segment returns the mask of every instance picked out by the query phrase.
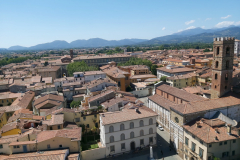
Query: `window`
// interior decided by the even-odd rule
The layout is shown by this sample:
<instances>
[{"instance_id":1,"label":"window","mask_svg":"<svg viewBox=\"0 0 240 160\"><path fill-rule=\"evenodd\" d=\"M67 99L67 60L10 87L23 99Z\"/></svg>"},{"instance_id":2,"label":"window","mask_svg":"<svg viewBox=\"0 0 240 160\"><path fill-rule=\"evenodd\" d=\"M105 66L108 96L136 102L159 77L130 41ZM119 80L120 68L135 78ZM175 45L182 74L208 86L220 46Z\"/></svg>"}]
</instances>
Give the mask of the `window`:
<instances>
[{"instance_id":1,"label":"window","mask_svg":"<svg viewBox=\"0 0 240 160\"><path fill-rule=\"evenodd\" d=\"M208 160L212 160L212 157L210 156L208 156Z\"/></svg>"},{"instance_id":2,"label":"window","mask_svg":"<svg viewBox=\"0 0 240 160\"><path fill-rule=\"evenodd\" d=\"M152 125L153 123L153 119L151 117L149 120L149 125Z\"/></svg>"},{"instance_id":3,"label":"window","mask_svg":"<svg viewBox=\"0 0 240 160\"><path fill-rule=\"evenodd\" d=\"M228 144L227 143L227 141L224 141L224 145Z\"/></svg>"},{"instance_id":4,"label":"window","mask_svg":"<svg viewBox=\"0 0 240 160\"><path fill-rule=\"evenodd\" d=\"M145 126L144 125L144 124L143 120L140 120L139 125L141 127Z\"/></svg>"},{"instance_id":5,"label":"window","mask_svg":"<svg viewBox=\"0 0 240 160\"><path fill-rule=\"evenodd\" d=\"M140 136L144 136L144 131L142 130L140 130Z\"/></svg>"},{"instance_id":6,"label":"window","mask_svg":"<svg viewBox=\"0 0 240 160\"><path fill-rule=\"evenodd\" d=\"M200 143L203 144L203 141L200 140Z\"/></svg>"},{"instance_id":7,"label":"window","mask_svg":"<svg viewBox=\"0 0 240 160\"><path fill-rule=\"evenodd\" d=\"M2 143L1 145L0 143L0 149L4 148L3 147Z\"/></svg>"},{"instance_id":8,"label":"window","mask_svg":"<svg viewBox=\"0 0 240 160\"><path fill-rule=\"evenodd\" d=\"M216 52L217 55L219 55L219 47L217 47Z\"/></svg>"},{"instance_id":9,"label":"window","mask_svg":"<svg viewBox=\"0 0 240 160\"><path fill-rule=\"evenodd\" d=\"M140 139L140 145L144 145L144 139Z\"/></svg>"},{"instance_id":10,"label":"window","mask_svg":"<svg viewBox=\"0 0 240 160\"><path fill-rule=\"evenodd\" d=\"M153 129L151 127L149 130L149 134L153 134Z\"/></svg>"},{"instance_id":11,"label":"window","mask_svg":"<svg viewBox=\"0 0 240 160\"><path fill-rule=\"evenodd\" d=\"M97 118L97 115L95 113L94 117Z\"/></svg>"},{"instance_id":12,"label":"window","mask_svg":"<svg viewBox=\"0 0 240 160\"><path fill-rule=\"evenodd\" d=\"M192 147L191 149L194 153L195 151L196 144L192 142Z\"/></svg>"},{"instance_id":13,"label":"window","mask_svg":"<svg viewBox=\"0 0 240 160\"><path fill-rule=\"evenodd\" d=\"M120 131L124 130L125 128L124 124L121 124L120 127Z\"/></svg>"},{"instance_id":14,"label":"window","mask_svg":"<svg viewBox=\"0 0 240 160\"><path fill-rule=\"evenodd\" d=\"M130 134L130 138L134 138L134 132L131 132Z\"/></svg>"},{"instance_id":15,"label":"window","mask_svg":"<svg viewBox=\"0 0 240 160\"><path fill-rule=\"evenodd\" d=\"M215 64L215 68L218 68L218 61L216 61Z\"/></svg>"},{"instance_id":16,"label":"window","mask_svg":"<svg viewBox=\"0 0 240 160\"><path fill-rule=\"evenodd\" d=\"M226 69L229 69L229 60L227 60L226 63Z\"/></svg>"},{"instance_id":17,"label":"window","mask_svg":"<svg viewBox=\"0 0 240 160\"><path fill-rule=\"evenodd\" d=\"M120 140L125 140L125 135L126 134L122 133L120 138L122 139Z\"/></svg>"},{"instance_id":18,"label":"window","mask_svg":"<svg viewBox=\"0 0 240 160\"><path fill-rule=\"evenodd\" d=\"M52 130L52 127L50 127L50 130Z\"/></svg>"},{"instance_id":19,"label":"window","mask_svg":"<svg viewBox=\"0 0 240 160\"><path fill-rule=\"evenodd\" d=\"M110 136L110 143L113 143L114 141L114 136Z\"/></svg>"},{"instance_id":20,"label":"window","mask_svg":"<svg viewBox=\"0 0 240 160\"><path fill-rule=\"evenodd\" d=\"M228 74L225 74L225 80L228 80Z\"/></svg>"},{"instance_id":21,"label":"window","mask_svg":"<svg viewBox=\"0 0 240 160\"><path fill-rule=\"evenodd\" d=\"M233 143L236 143L236 140L233 140Z\"/></svg>"},{"instance_id":22,"label":"window","mask_svg":"<svg viewBox=\"0 0 240 160\"><path fill-rule=\"evenodd\" d=\"M185 137L185 144L188 146L189 139Z\"/></svg>"},{"instance_id":23,"label":"window","mask_svg":"<svg viewBox=\"0 0 240 160\"><path fill-rule=\"evenodd\" d=\"M16 145L12 147L16 148L20 148L20 146L18 145Z\"/></svg>"},{"instance_id":24,"label":"window","mask_svg":"<svg viewBox=\"0 0 240 160\"><path fill-rule=\"evenodd\" d=\"M86 117L84 115L83 120L86 121Z\"/></svg>"},{"instance_id":25,"label":"window","mask_svg":"<svg viewBox=\"0 0 240 160\"><path fill-rule=\"evenodd\" d=\"M80 118L75 118L75 122L80 122Z\"/></svg>"},{"instance_id":26,"label":"window","mask_svg":"<svg viewBox=\"0 0 240 160\"><path fill-rule=\"evenodd\" d=\"M110 146L110 152L114 152L115 150L115 146Z\"/></svg>"},{"instance_id":27,"label":"window","mask_svg":"<svg viewBox=\"0 0 240 160\"><path fill-rule=\"evenodd\" d=\"M212 144L209 144L209 148L213 147L212 146Z\"/></svg>"},{"instance_id":28,"label":"window","mask_svg":"<svg viewBox=\"0 0 240 160\"><path fill-rule=\"evenodd\" d=\"M202 159L203 155L203 149L199 147L199 155Z\"/></svg>"},{"instance_id":29,"label":"window","mask_svg":"<svg viewBox=\"0 0 240 160\"><path fill-rule=\"evenodd\" d=\"M49 143L47 146L47 149L50 149L51 148Z\"/></svg>"},{"instance_id":30,"label":"window","mask_svg":"<svg viewBox=\"0 0 240 160\"><path fill-rule=\"evenodd\" d=\"M232 156L236 155L235 154L235 150L232 151Z\"/></svg>"},{"instance_id":31,"label":"window","mask_svg":"<svg viewBox=\"0 0 240 160\"><path fill-rule=\"evenodd\" d=\"M178 123L179 123L179 119L176 117L175 118L175 122Z\"/></svg>"},{"instance_id":32,"label":"window","mask_svg":"<svg viewBox=\"0 0 240 160\"><path fill-rule=\"evenodd\" d=\"M88 125L87 123L86 128L89 128L89 124Z\"/></svg>"},{"instance_id":33,"label":"window","mask_svg":"<svg viewBox=\"0 0 240 160\"><path fill-rule=\"evenodd\" d=\"M188 160L188 157L185 153L185 159Z\"/></svg>"},{"instance_id":34,"label":"window","mask_svg":"<svg viewBox=\"0 0 240 160\"><path fill-rule=\"evenodd\" d=\"M110 132L114 132L114 127L112 126L109 127L109 132L112 133Z\"/></svg>"},{"instance_id":35,"label":"window","mask_svg":"<svg viewBox=\"0 0 240 160\"><path fill-rule=\"evenodd\" d=\"M215 74L215 78L216 80L218 75L216 74Z\"/></svg>"},{"instance_id":36,"label":"window","mask_svg":"<svg viewBox=\"0 0 240 160\"><path fill-rule=\"evenodd\" d=\"M229 153L230 152L223 152L222 155L222 157L228 157Z\"/></svg>"},{"instance_id":37,"label":"window","mask_svg":"<svg viewBox=\"0 0 240 160\"><path fill-rule=\"evenodd\" d=\"M125 143L123 143L122 142L121 147L122 150L125 149Z\"/></svg>"},{"instance_id":38,"label":"window","mask_svg":"<svg viewBox=\"0 0 240 160\"><path fill-rule=\"evenodd\" d=\"M59 124L58 127L59 130L61 128Z\"/></svg>"},{"instance_id":39,"label":"window","mask_svg":"<svg viewBox=\"0 0 240 160\"><path fill-rule=\"evenodd\" d=\"M221 147L222 143L222 142L220 142L219 144Z\"/></svg>"},{"instance_id":40,"label":"window","mask_svg":"<svg viewBox=\"0 0 240 160\"><path fill-rule=\"evenodd\" d=\"M230 47L227 47L226 50L226 55L229 55L230 53Z\"/></svg>"},{"instance_id":41,"label":"window","mask_svg":"<svg viewBox=\"0 0 240 160\"><path fill-rule=\"evenodd\" d=\"M149 143L153 143L153 137L149 137Z\"/></svg>"},{"instance_id":42,"label":"window","mask_svg":"<svg viewBox=\"0 0 240 160\"><path fill-rule=\"evenodd\" d=\"M134 128L134 123L132 121L130 124L130 129Z\"/></svg>"},{"instance_id":43,"label":"window","mask_svg":"<svg viewBox=\"0 0 240 160\"><path fill-rule=\"evenodd\" d=\"M195 135L192 135L193 138L195 138Z\"/></svg>"},{"instance_id":44,"label":"window","mask_svg":"<svg viewBox=\"0 0 240 160\"><path fill-rule=\"evenodd\" d=\"M98 123L95 123L95 127L98 128Z\"/></svg>"}]
</instances>

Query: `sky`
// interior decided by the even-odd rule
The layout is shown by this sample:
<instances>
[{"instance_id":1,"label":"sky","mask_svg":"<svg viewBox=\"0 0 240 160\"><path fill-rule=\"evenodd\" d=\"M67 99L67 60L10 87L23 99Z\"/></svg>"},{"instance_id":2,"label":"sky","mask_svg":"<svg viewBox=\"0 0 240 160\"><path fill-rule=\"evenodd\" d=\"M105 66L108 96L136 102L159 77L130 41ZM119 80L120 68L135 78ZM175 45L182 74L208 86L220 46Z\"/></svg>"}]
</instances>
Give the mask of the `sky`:
<instances>
[{"instance_id":1,"label":"sky","mask_svg":"<svg viewBox=\"0 0 240 160\"><path fill-rule=\"evenodd\" d=\"M240 12L239 8L240 4L240 0L232 0L227 2L226 0L203 0L199 1L193 0L0 0L0 48L6 48L17 45L28 47L43 43L51 42L55 40L63 40L70 42L79 39L102 38L108 40L118 40L128 38L152 39L153 38L172 34L180 31L197 27L201 27L207 29L216 27L220 28L232 25L240 25Z\"/></svg>"}]
</instances>

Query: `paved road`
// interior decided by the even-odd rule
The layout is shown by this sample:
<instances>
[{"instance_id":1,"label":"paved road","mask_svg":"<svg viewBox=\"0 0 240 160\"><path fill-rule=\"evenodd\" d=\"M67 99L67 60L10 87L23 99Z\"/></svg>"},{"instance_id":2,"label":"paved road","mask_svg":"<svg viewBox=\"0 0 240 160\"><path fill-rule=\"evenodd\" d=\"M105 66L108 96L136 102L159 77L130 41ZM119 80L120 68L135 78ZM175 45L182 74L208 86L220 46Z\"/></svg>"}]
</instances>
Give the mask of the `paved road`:
<instances>
[{"instance_id":1,"label":"paved road","mask_svg":"<svg viewBox=\"0 0 240 160\"><path fill-rule=\"evenodd\" d=\"M181 160L181 158L177 155L175 151L169 149L169 133L165 131L160 131L158 128L157 131L157 147L153 148L153 152L154 158L156 160L163 160L164 157L164 160ZM109 160L148 160L149 158L150 153L149 149L145 150L144 150L137 153L131 153L115 157L106 159ZM163 154L162 156L161 151L162 149Z\"/></svg>"}]
</instances>

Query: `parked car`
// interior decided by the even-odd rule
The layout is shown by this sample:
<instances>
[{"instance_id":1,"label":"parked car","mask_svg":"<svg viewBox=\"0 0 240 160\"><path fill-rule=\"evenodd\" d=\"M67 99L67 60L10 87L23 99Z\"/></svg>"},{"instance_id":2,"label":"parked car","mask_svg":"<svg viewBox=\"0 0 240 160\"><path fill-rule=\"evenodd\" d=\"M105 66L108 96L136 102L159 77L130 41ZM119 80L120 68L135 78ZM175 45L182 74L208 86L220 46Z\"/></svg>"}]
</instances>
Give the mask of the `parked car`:
<instances>
[{"instance_id":1,"label":"parked car","mask_svg":"<svg viewBox=\"0 0 240 160\"><path fill-rule=\"evenodd\" d=\"M160 131L164 131L164 128L163 127L159 125L158 128Z\"/></svg>"}]
</instances>

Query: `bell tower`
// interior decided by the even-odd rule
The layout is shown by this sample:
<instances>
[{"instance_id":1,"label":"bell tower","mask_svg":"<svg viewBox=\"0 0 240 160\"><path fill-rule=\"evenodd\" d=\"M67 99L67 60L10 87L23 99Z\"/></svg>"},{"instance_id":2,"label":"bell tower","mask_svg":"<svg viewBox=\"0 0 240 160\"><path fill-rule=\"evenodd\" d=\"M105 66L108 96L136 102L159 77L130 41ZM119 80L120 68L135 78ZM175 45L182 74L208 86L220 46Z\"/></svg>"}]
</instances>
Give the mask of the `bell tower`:
<instances>
[{"instance_id":1,"label":"bell tower","mask_svg":"<svg viewBox=\"0 0 240 160\"><path fill-rule=\"evenodd\" d=\"M214 38L213 47L213 53L212 72L212 76L211 95L211 99L219 98L223 96L227 92L231 91L231 85L233 69L234 48L234 44L235 38L231 37L217 37L219 38Z\"/></svg>"}]
</instances>

